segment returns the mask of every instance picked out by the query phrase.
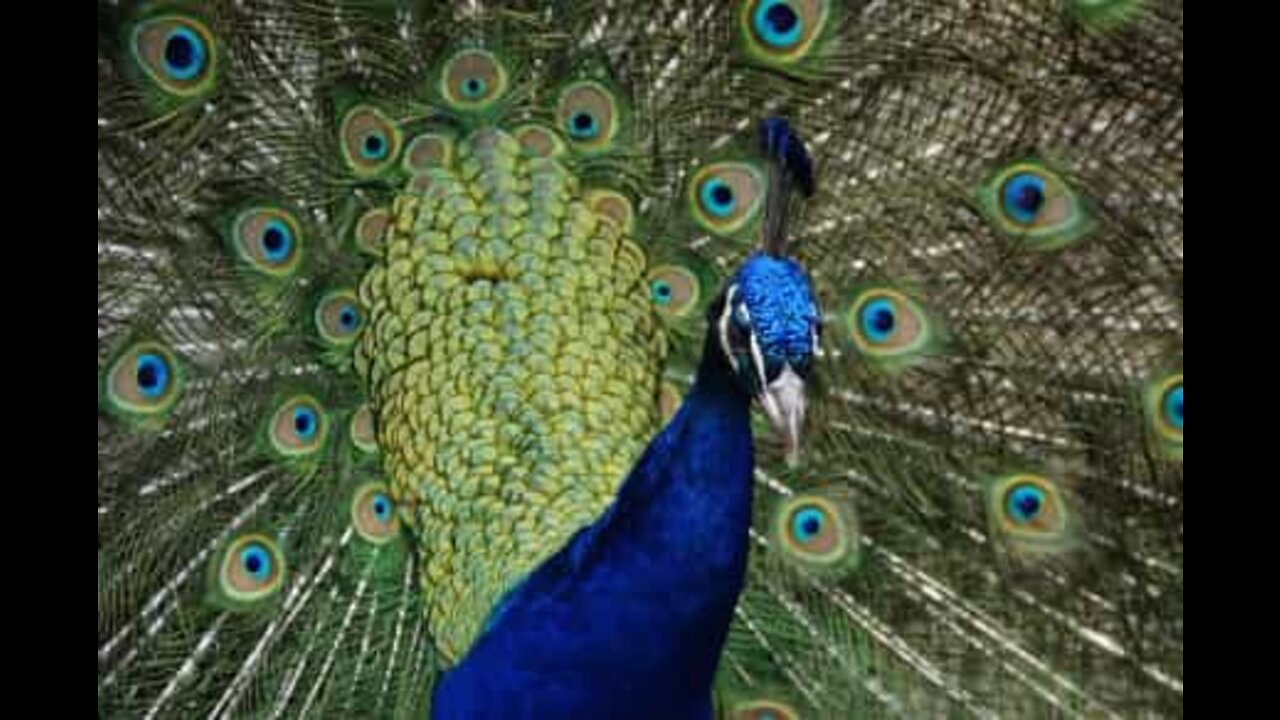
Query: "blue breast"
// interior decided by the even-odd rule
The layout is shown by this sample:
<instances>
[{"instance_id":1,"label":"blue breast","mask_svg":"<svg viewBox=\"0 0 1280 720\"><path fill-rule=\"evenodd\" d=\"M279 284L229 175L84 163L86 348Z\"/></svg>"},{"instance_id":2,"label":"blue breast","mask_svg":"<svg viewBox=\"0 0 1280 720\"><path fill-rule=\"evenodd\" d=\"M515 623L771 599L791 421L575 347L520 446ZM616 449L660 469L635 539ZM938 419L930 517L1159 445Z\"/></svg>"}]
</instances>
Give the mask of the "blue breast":
<instances>
[{"instance_id":1,"label":"blue breast","mask_svg":"<svg viewBox=\"0 0 1280 720\"><path fill-rule=\"evenodd\" d=\"M726 378L701 380L675 420L651 445L626 482L614 507L508 597L494 615L490 627L465 661L443 679L433 703L434 720L533 720L581 718L711 720L713 681L745 577L752 510L753 453L748 401Z\"/></svg>"}]
</instances>

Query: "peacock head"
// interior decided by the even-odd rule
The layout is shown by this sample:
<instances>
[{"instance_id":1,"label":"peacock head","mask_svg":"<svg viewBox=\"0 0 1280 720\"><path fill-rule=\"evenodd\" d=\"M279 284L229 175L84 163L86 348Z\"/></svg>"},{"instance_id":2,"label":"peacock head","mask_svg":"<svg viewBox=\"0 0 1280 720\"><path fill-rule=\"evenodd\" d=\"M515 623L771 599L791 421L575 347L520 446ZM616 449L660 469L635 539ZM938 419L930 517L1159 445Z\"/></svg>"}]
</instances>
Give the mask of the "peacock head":
<instances>
[{"instance_id":1,"label":"peacock head","mask_svg":"<svg viewBox=\"0 0 1280 720\"><path fill-rule=\"evenodd\" d=\"M772 425L786 442L789 462L797 459L806 410L806 384L812 372L820 343L822 315L807 272L794 260L762 253L752 257L733 278L721 301L713 305L711 321L720 341L720 349L738 381L748 394L760 401Z\"/></svg>"}]
</instances>

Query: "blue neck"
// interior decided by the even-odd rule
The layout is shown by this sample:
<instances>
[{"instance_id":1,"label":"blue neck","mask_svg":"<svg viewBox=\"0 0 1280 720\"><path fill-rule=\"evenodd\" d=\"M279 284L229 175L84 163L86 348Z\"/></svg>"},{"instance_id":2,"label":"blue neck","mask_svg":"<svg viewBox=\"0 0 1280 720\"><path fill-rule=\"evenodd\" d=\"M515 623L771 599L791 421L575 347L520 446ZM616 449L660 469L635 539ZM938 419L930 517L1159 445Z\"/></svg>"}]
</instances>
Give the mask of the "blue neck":
<instances>
[{"instance_id":1,"label":"blue neck","mask_svg":"<svg viewBox=\"0 0 1280 720\"><path fill-rule=\"evenodd\" d=\"M716 453L753 453L750 419L751 401L737 382L719 350L709 339L694 386L674 419L654 440L620 491L618 501L610 515L637 513L652 515L658 525L670 525L671 516L687 514L681 509L652 504L654 500L670 499L667 494L711 494L717 505L751 499L751 483L744 484L739 472L707 465L708 458L714 458Z\"/></svg>"},{"instance_id":2,"label":"blue neck","mask_svg":"<svg viewBox=\"0 0 1280 720\"><path fill-rule=\"evenodd\" d=\"M714 341L709 341L697 382L677 417L650 445L621 490L613 508L531 576L496 610L488 631L464 663L446 677L436 696L436 719L595 717L707 720L712 687L747 571L754 467L749 398L737 384Z\"/></svg>"}]
</instances>

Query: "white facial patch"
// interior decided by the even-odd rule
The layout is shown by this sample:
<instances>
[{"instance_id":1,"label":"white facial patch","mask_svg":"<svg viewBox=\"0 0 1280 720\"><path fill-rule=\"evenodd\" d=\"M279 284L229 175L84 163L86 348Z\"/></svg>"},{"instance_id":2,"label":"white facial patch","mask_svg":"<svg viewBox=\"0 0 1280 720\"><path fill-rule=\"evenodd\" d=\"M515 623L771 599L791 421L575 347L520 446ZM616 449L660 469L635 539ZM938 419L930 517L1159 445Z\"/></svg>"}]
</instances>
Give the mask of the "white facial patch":
<instances>
[{"instance_id":1,"label":"white facial patch","mask_svg":"<svg viewBox=\"0 0 1280 720\"><path fill-rule=\"evenodd\" d=\"M774 429L783 439L786 445L786 456L789 465L795 466L799 459L800 440L806 416L806 399L804 382L791 367L787 366L781 376L775 381L767 386L761 400L767 415Z\"/></svg>"},{"instance_id":2,"label":"white facial patch","mask_svg":"<svg viewBox=\"0 0 1280 720\"><path fill-rule=\"evenodd\" d=\"M732 318L734 301L739 288L735 285L729 288L726 298L725 306L718 324L719 335L723 353L736 372L741 372L738 361L732 350L729 335Z\"/></svg>"}]
</instances>

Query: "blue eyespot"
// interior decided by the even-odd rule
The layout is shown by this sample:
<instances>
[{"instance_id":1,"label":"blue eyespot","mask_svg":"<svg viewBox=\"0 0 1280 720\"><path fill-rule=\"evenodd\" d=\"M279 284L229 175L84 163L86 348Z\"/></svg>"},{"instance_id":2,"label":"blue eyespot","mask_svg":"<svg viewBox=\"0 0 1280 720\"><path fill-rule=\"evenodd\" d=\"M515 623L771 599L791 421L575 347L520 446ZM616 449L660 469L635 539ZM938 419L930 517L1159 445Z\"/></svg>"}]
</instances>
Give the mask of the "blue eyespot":
<instances>
[{"instance_id":1,"label":"blue eyespot","mask_svg":"<svg viewBox=\"0 0 1280 720\"><path fill-rule=\"evenodd\" d=\"M463 96L469 100L476 100L483 99L488 93L488 83L482 78L473 77L468 79L463 82L461 87Z\"/></svg>"},{"instance_id":2,"label":"blue eyespot","mask_svg":"<svg viewBox=\"0 0 1280 720\"><path fill-rule=\"evenodd\" d=\"M661 306L668 306L674 301L675 293L674 289L670 282L663 280L655 280L652 285L652 293L654 301Z\"/></svg>"},{"instance_id":3,"label":"blue eyespot","mask_svg":"<svg viewBox=\"0 0 1280 720\"><path fill-rule=\"evenodd\" d=\"M379 131L374 131L366 135L360 144L360 154L365 160L377 162L386 159L389 153L391 143L383 132Z\"/></svg>"},{"instance_id":4,"label":"blue eyespot","mask_svg":"<svg viewBox=\"0 0 1280 720\"><path fill-rule=\"evenodd\" d=\"M167 362L160 355L146 354L139 357L136 364L136 379L138 390L145 399L153 399L163 396L168 390L170 383L170 370Z\"/></svg>"},{"instance_id":5,"label":"blue eyespot","mask_svg":"<svg viewBox=\"0 0 1280 720\"><path fill-rule=\"evenodd\" d=\"M292 254L294 243L293 232L286 223L276 220L268 223L263 230L262 239L263 255L268 262L275 264L286 262Z\"/></svg>"},{"instance_id":6,"label":"blue eyespot","mask_svg":"<svg viewBox=\"0 0 1280 720\"><path fill-rule=\"evenodd\" d=\"M177 27L169 34L165 41L163 55L164 71L175 81L189 81L195 79L204 71L207 61L207 49L204 42L196 32L184 27Z\"/></svg>"},{"instance_id":7,"label":"blue eyespot","mask_svg":"<svg viewBox=\"0 0 1280 720\"><path fill-rule=\"evenodd\" d=\"M378 521L384 524L389 524L393 518L393 512L394 506L390 498L383 494L379 493L373 498L373 509L375 517Z\"/></svg>"},{"instance_id":8,"label":"blue eyespot","mask_svg":"<svg viewBox=\"0 0 1280 720\"><path fill-rule=\"evenodd\" d=\"M755 32L762 41L776 49L789 49L799 44L804 36L805 30L802 17L788 0L763 0L757 9L752 19Z\"/></svg>"},{"instance_id":9,"label":"blue eyespot","mask_svg":"<svg viewBox=\"0 0 1280 720\"><path fill-rule=\"evenodd\" d=\"M1048 187L1044 178L1030 173L1021 173L1010 178L1003 187L1003 204L1005 212L1014 222L1024 225L1033 225L1040 216L1046 204Z\"/></svg>"},{"instance_id":10,"label":"blue eyespot","mask_svg":"<svg viewBox=\"0 0 1280 720\"><path fill-rule=\"evenodd\" d=\"M353 305L347 305L340 310L338 318L340 327L344 332L353 333L359 329L361 321L360 310Z\"/></svg>"},{"instance_id":11,"label":"blue eyespot","mask_svg":"<svg viewBox=\"0 0 1280 720\"><path fill-rule=\"evenodd\" d=\"M796 513L792 522L792 532L796 541L805 545L811 544L822 536L827 520L826 516L819 508L808 508Z\"/></svg>"},{"instance_id":12,"label":"blue eyespot","mask_svg":"<svg viewBox=\"0 0 1280 720\"><path fill-rule=\"evenodd\" d=\"M246 547L240 554L240 559L243 570L256 581L265 583L270 579L273 573L273 562L270 552L262 545L254 543Z\"/></svg>"},{"instance_id":13,"label":"blue eyespot","mask_svg":"<svg viewBox=\"0 0 1280 720\"><path fill-rule=\"evenodd\" d=\"M1047 502L1046 495L1042 489L1029 485L1023 485L1013 490L1007 497L1007 510L1010 517L1017 524L1025 525L1035 522L1039 517Z\"/></svg>"},{"instance_id":14,"label":"blue eyespot","mask_svg":"<svg viewBox=\"0 0 1280 720\"><path fill-rule=\"evenodd\" d=\"M737 199L732 188L722 180L713 178L704 183L700 192L702 206L712 216L722 219L730 217L735 211L737 207Z\"/></svg>"},{"instance_id":15,"label":"blue eyespot","mask_svg":"<svg viewBox=\"0 0 1280 720\"><path fill-rule=\"evenodd\" d=\"M587 112L577 112L570 118L568 130L572 138L579 140L592 140L596 138L600 135L600 127L599 122L595 116Z\"/></svg>"},{"instance_id":16,"label":"blue eyespot","mask_svg":"<svg viewBox=\"0 0 1280 720\"><path fill-rule=\"evenodd\" d=\"M1170 389L1166 394L1163 403L1164 413L1170 425L1180 431L1184 430L1184 386L1180 384Z\"/></svg>"},{"instance_id":17,"label":"blue eyespot","mask_svg":"<svg viewBox=\"0 0 1280 720\"><path fill-rule=\"evenodd\" d=\"M298 408L294 413L294 429L298 438L304 441L309 441L315 437L319 427L319 420L315 412L308 408Z\"/></svg>"},{"instance_id":18,"label":"blue eyespot","mask_svg":"<svg viewBox=\"0 0 1280 720\"><path fill-rule=\"evenodd\" d=\"M870 302L863 310L861 321L863 332L869 342L876 344L889 342L893 337L898 327L897 309L892 301L885 299Z\"/></svg>"}]
</instances>

